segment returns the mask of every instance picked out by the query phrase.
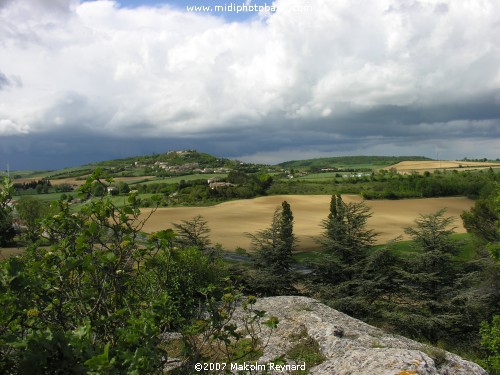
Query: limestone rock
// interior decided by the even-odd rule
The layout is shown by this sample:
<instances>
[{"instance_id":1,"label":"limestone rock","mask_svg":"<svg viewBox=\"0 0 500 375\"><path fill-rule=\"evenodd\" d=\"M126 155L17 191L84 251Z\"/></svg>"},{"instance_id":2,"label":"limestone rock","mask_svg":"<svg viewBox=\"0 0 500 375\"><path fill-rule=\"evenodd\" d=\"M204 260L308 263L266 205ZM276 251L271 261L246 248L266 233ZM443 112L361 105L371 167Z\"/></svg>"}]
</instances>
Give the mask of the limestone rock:
<instances>
[{"instance_id":1,"label":"limestone rock","mask_svg":"<svg viewBox=\"0 0 500 375\"><path fill-rule=\"evenodd\" d=\"M281 356L291 363L287 355L298 340L305 335L315 341L323 357L323 362L310 369L309 374L346 375L350 374L405 375L413 374L430 375L436 374L451 375L465 375L486 374L486 371L476 364L465 360L454 354L399 336L390 334L337 311L311 298L281 296L259 299L254 308L266 311L268 316L276 316L279 320L278 328L270 336L266 327L261 334L263 341L268 343L258 363L266 364ZM241 319L241 312L237 312L235 320Z\"/></svg>"}]
</instances>

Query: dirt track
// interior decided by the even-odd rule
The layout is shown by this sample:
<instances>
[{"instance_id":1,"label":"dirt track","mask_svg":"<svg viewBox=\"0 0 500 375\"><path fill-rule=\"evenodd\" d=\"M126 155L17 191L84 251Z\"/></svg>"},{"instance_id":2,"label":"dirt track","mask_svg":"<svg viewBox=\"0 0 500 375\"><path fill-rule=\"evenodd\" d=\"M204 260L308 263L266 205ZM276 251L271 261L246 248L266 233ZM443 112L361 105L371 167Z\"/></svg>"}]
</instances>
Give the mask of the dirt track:
<instances>
[{"instance_id":1,"label":"dirt track","mask_svg":"<svg viewBox=\"0 0 500 375\"><path fill-rule=\"evenodd\" d=\"M301 196L285 195L281 196L262 197L250 200L242 200L223 203L217 206L197 208L193 207L173 208L160 208L150 219L144 229L149 232L157 231L171 227L171 223L177 223L183 220L188 220L197 215L201 215L206 219L211 230L211 238L213 243L221 243L227 250L233 250L238 246L248 250L250 246L250 241L244 233L252 233L269 227L274 210L285 200L291 205L295 220L294 231L300 241L298 246L300 250L308 250L313 249L317 246L312 237L321 234L320 222L328 215L330 196ZM447 208L447 215L456 217L455 225L457 232L465 232L459 215L473 206L473 201L462 197L436 198L423 199L366 201L367 205L372 208L373 215L369 222L369 228L381 234L377 237L378 243L384 243L391 239L404 234L403 228L413 225L415 219L421 214L426 214L434 212L442 208ZM350 195L344 195L342 199L346 202L361 201L360 196Z\"/></svg>"}]
</instances>

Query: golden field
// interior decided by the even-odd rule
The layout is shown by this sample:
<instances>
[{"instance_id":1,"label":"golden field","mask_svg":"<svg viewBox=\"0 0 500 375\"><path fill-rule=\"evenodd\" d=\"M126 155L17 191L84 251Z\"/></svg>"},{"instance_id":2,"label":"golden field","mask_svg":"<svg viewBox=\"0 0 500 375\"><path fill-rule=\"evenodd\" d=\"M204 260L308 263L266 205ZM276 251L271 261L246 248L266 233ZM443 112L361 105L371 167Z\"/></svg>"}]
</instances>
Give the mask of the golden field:
<instances>
[{"instance_id":1,"label":"golden field","mask_svg":"<svg viewBox=\"0 0 500 375\"><path fill-rule=\"evenodd\" d=\"M269 227L274 210L285 200L291 205L295 220L294 231L299 240L298 249L304 251L316 249L317 245L312 238L321 234L320 222L329 214L329 204L331 197L323 195L312 196L304 195L284 195L255 198L257 199L232 201L209 207L190 207L160 208L152 215L144 228L145 232L153 232L172 227L172 223L178 223L182 220L188 220L197 215L201 215L206 219L211 230L210 236L213 243L220 243L228 250L233 250L238 247L250 249L250 239L244 234L252 233ZM462 197L440 198L364 201L372 209L373 215L370 219L367 226L380 234L377 238L377 243L384 243L399 236L404 234L404 228L413 225L416 218L421 214L429 214L443 208L447 208L447 215L456 217L454 224L458 233L466 232L459 216L463 211L471 208L475 204L472 200ZM342 195L344 202L359 202L363 199L356 195ZM148 214L149 210L143 209L143 217Z\"/></svg>"}]
</instances>

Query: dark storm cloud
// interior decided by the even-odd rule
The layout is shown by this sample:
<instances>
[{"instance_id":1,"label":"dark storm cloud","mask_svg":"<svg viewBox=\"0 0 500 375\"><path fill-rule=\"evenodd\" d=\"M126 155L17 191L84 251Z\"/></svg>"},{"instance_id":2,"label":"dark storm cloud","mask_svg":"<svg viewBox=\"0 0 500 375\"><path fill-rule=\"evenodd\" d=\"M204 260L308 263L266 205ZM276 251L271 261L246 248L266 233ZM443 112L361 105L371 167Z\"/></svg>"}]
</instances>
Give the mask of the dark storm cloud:
<instances>
[{"instance_id":1,"label":"dark storm cloud","mask_svg":"<svg viewBox=\"0 0 500 375\"><path fill-rule=\"evenodd\" d=\"M277 12L246 23L227 23L223 19L167 6L157 7L124 8L112 1L45 0L21 1L0 1L0 69L0 120L0 165L5 162L28 166L28 160L40 167L45 163L56 166L186 148L194 148L221 156L245 157L254 161L281 161L285 159L351 153L435 155L437 150L445 157L498 157L500 120L500 49L498 43L498 26L500 22L500 3L496 0L405 2L394 0L375 0L367 2L316 1L310 11L299 12L289 6L290 0L276 0ZM310 1L296 0L292 4L310 6Z\"/></svg>"},{"instance_id":2,"label":"dark storm cloud","mask_svg":"<svg viewBox=\"0 0 500 375\"><path fill-rule=\"evenodd\" d=\"M469 98L465 98L449 103L441 103L434 105L423 105L413 104L401 106L391 105L382 105L363 110L358 109L341 116L319 119L311 128L328 133L338 133L347 136L377 136L392 137L416 136L441 135L445 137L452 136L474 137L479 136L496 137L500 136L500 91L496 91Z\"/></svg>"}]
</instances>

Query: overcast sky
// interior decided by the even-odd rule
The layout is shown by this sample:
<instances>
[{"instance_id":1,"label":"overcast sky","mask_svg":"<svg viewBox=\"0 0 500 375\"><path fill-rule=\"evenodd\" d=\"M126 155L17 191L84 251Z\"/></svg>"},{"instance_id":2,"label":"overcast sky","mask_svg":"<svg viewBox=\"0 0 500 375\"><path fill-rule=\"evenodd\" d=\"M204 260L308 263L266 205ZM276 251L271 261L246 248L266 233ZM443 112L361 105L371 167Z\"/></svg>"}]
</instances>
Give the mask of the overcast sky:
<instances>
[{"instance_id":1,"label":"overcast sky","mask_svg":"<svg viewBox=\"0 0 500 375\"><path fill-rule=\"evenodd\" d=\"M0 169L50 169L115 158L188 148L253 162L275 163L287 160L339 155L420 155L450 159L500 156L500 2L496 0L277 0L262 11L189 11L187 7L200 6L231 5L230 1L204 0L175 1L145 0L92 1L72 0L0 0ZM248 6L265 5L266 1L246 1ZM241 0L231 4L235 7L246 3Z\"/></svg>"}]
</instances>

